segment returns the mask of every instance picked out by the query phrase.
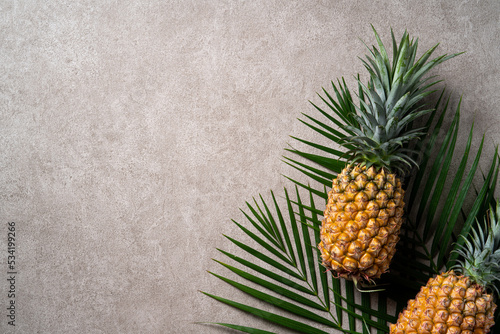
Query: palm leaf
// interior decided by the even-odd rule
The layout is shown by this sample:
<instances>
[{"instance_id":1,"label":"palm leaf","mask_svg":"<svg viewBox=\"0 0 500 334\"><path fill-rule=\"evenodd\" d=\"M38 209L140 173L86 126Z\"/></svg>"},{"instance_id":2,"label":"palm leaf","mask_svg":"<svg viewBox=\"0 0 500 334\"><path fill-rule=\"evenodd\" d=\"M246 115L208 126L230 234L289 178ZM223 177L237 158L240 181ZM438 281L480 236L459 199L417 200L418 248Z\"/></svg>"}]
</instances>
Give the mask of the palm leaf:
<instances>
[{"instance_id":1,"label":"palm leaf","mask_svg":"<svg viewBox=\"0 0 500 334\"><path fill-rule=\"evenodd\" d=\"M253 213L253 217L248 214L244 215L255 231L251 231L234 220L235 225L244 232L248 240L242 241L227 237L232 242L246 252L248 257L256 257L258 261L245 259L226 251L219 250L236 264L234 265L219 260L215 260L241 281L220 274L209 272L215 277L256 299L289 314L287 317L264 311L255 307L208 293L205 294L219 301L282 326L291 328L302 333L324 333L321 328L330 328L349 333L361 333L363 326L373 327L379 330L388 330L387 324L379 320L376 314L382 314L376 309L371 309L365 304L362 315L356 314L355 299L359 294L350 283L349 292L344 292L337 279L333 284L331 276L319 263L316 245L319 241L319 230L309 229L308 222L312 220L315 225L320 224L312 193L308 194L309 202L305 206L299 191L296 187L296 199L292 200L285 188L283 199L285 209L282 209L272 192L271 197L275 212L271 212L270 207L261 195L259 203L249 204L248 209ZM277 222L272 237L285 240L286 247L282 247L279 243L266 240L270 234L265 231L271 221ZM349 320L349 330L343 329L341 323L345 315ZM247 328L243 325L230 325L235 329ZM316 323L318 327L316 331L311 328L310 322ZM330 289L335 292L333 299L330 298ZM346 310L342 309L342 303L346 304ZM258 207L268 208L260 211ZM306 211L311 214L306 218ZM241 279L251 284L242 283ZM291 261L294 257L298 261Z\"/></svg>"},{"instance_id":2,"label":"palm leaf","mask_svg":"<svg viewBox=\"0 0 500 334\"><path fill-rule=\"evenodd\" d=\"M443 126L449 114L450 98L442 91L433 109L427 115L427 121L423 128L426 135L420 142L406 144L416 147L421 154L409 157L420 165L403 181L407 185L407 219L402 228L397 252L391 265L391 272L383 275L379 283L385 287L385 292L368 294L357 291L353 282L335 278L322 267L317 245L320 240L319 229L327 195L332 179L346 164L347 153L336 148L353 149L345 143L367 120L364 106L365 98L372 99L372 104L377 104L376 97L369 96L369 91L358 81L360 105L356 107L344 79L338 85L332 83L333 94L324 89L320 99L325 108L311 102L319 116L304 115L307 120L299 120L321 138L332 141L332 147L293 137L304 149L291 148L286 151L296 157L284 157L285 162L302 173L306 180L287 178L295 184L295 198L291 199L286 188L282 197L282 206L271 191L271 201L259 196L260 202L247 203L248 213L243 211L246 223L233 222L244 234L244 241L225 236L231 243L244 251L244 256L237 256L227 251L219 250L231 263L215 260L228 273L223 275L211 272L212 276L251 296L243 303L205 292L204 294L225 304L299 333L327 333L333 330L349 333L387 333L397 314L429 278L454 264L457 254L449 255L454 243L466 242L458 236L468 234L476 217L483 215L494 195L500 167L498 155L496 151L478 189L475 182L481 159L484 139L475 151L471 126L464 151L457 151L456 146L460 133L460 103L456 109L448 129ZM405 54L415 73L423 73L426 69L453 56L441 56L424 65L434 48L425 53L414 65L415 51ZM387 51L380 46L381 42L376 34L380 50L370 49L377 60L386 64L387 73L382 75L384 81L405 80L397 77L402 68L391 68L387 58ZM405 53L409 42L406 32L398 46L392 34L394 59ZM264 329L220 322L219 325L249 333L270 333ZM268 308L279 310L280 315L251 305L252 301L267 304ZM424 131L413 121L406 125L408 131ZM378 82L371 82L379 94L395 94L383 91ZM428 95L422 92L439 81L433 81L414 96ZM369 59L364 64L370 72L373 65ZM450 163L456 160L461 162L456 170ZM307 152L308 147L317 153ZM388 307L396 303L396 309Z\"/></svg>"},{"instance_id":3,"label":"palm leaf","mask_svg":"<svg viewBox=\"0 0 500 334\"><path fill-rule=\"evenodd\" d=\"M237 330L243 332L253 334L274 334L273 332L262 330L246 326L242 326L234 325L226 323L211 323L218 325Z\"/></svg>"},{"instance_id":4,"label":"palm leaf","mask_svg":"<svg viewBox=\"0 0 500 334\"><path fill-rule=\"evenodd\" d=\"M218 301L241 310L282 326L288 328L292 329L300 333L323 334L328 334L328 332L321 330L304 323L285 317L260 309L230 300L225 298L219 297L215 295L204 292L202 292L206 295ZM230 325L235 329L243 328L244 326ZM264 330L260 330L261 332Z\"/></svg>"},{"instance_id":5,"label":"palm leaf","mask_svg":"<svg viewBox=\"0 0 500 334\"><path fill-rule=\"evenodd\" d=\"M358 293L352 282L336 279L321 266L316 246L319 242L319 230L322 208L316 206L315 199L325 202L326 190L296 181L296 198L292 200L285 188L284 194L285 210L279 205L275 195L271 193L272 205L268 205L264 198L260 196L260 203L246 204L250 213L243 212L248 224L253 227L252 231L240 223L233 221L247 236L248 241L240 241L227 237L232 242L254 258L249 260L221 250L223 254L236 263L239 267L217 260L216 261L241 280L249 281L256 288L219 274L211 273L216 277L260 301L286 312L289 316L282 316L234 301L207 293L211 297L229 305L277 324L302 333L323 333L325 328L351 333L387 332L389 323L394 322L397 313L391 313L387 304L396 302L396 312L406 305L406 301L432 276L453 265L456 257L449 255L453 242L464 242L456 236L467 234L476 218L485 212L488 203L493 197L500 167L498 156L496 152L471 205L464 200L474 191L474 180L482 153L483 140L476 151L472 151L473 131L471 127L464 152L456 152L455 145L459 132L459 107L457 107L452 124L443 134L445 144L438 146L435 133L422 145L423 154L420 166L427 166L406 181L411 185L407 192L414 199L408 205L408 219L401 232L401 239L389 273L383 276L379 283L387 284L385 292L371 295ZM445 99L440 109L441 115L429 129L442 130L442 121L449 108L449 99ZM448 162L461 156L458 170L452 170ZM308 194L309 204L302 199L300 188ZM443 206L438 208L431 202L439 199ZM230 325L235 329L248 330L242 325ZM311 161L300 164L315 168ZM378 302L374 304L372 296L376 296Z\"/></svg>"}]
</instances>

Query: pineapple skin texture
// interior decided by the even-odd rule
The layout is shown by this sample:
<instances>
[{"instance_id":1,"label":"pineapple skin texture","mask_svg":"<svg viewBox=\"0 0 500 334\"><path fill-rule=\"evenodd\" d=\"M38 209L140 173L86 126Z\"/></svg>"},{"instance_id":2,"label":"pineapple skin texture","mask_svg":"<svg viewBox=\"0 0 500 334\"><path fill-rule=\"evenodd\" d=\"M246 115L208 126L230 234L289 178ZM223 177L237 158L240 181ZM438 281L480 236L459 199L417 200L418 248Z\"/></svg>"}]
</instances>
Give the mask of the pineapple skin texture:
<instances>
[{"instance_id":1,"label":"pineapple skin texture","mask_svg":"<svg viewBox=\"0 0 500 334\"><path fill-rule=\"evenodd\" d=\"M416 298L409 301L407 307L399 315L397 323L390 326L390 334L421 334L425 333L440 334L478 334L489 333L491 328L494 324L494 314L496 306L491 295L486 293L484 288L472 282L467 276L457 276L452 270L429 280L426 286L422 287Z\"/></svg>"},{"instance_id":2,"label":"pineapple skin texture","mask_svg":"<svg viewBox=\"0 0 500 334\"><path fill-rule=\"evenodd\" d=\"M396 250L396 245L399 240L399 231L403 221L404 205L404 193L400 179L394 174L389 173L383 168L377 169L373 166L369 168L357 165L345 167L333 182L332 188L329 194L320 232L321 241L318 247L321 253L323 265L340 277L352 280L364 279L369 280L379 278L388 268Z\"/></svg>"}]
</instances>

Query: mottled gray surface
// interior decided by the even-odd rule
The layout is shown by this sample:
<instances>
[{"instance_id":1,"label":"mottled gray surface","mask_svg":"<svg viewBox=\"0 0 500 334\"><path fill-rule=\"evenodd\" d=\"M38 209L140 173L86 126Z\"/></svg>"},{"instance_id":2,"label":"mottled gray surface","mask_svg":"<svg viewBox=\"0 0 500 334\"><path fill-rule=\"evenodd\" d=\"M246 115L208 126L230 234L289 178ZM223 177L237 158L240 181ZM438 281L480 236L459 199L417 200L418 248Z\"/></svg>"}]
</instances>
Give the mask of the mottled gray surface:
<instances>
[{"instance_id":1,"label":"mottled gray surface","mask_svg":"<svg viewBox=\"0 0 500 334\"><path fill-rule=\"evenodd\" d=\"M311 133L295 119L304 111L313 111L307 101L332 79L345 75L351 83L353 74L364 69L357 58L366 52L358 37L372 43L371 22L388 43L390 25L399 37L404 28L420 39L421 51L441 41L439 53L468 52L433 71L445 78L447 87L458 95L463 94L462 121L466 130L474 119L478 138L483 131L487 136L486 153L499 143L500 68L500 1L350 1L120 1L84 0L74 1L0 1L0 167L0 333L230 333L223 328L194 322L223 321L257 325L261 322L217 303L197 291L202 290L246 300L244 296L222 285L205 270L221 270L210 258L218 256L216 247L234 250L220 234L238 235L229 219L243 220L238 208L255 195L273 190L280 194L283 186L288 184L279 173L295 174L279 160L291 134L307 136ZM7 323L6 240L8 220L17 222L17 305L16 332ZM465 132L458 141L463 145Z\"/></svg>"}]
</instances>

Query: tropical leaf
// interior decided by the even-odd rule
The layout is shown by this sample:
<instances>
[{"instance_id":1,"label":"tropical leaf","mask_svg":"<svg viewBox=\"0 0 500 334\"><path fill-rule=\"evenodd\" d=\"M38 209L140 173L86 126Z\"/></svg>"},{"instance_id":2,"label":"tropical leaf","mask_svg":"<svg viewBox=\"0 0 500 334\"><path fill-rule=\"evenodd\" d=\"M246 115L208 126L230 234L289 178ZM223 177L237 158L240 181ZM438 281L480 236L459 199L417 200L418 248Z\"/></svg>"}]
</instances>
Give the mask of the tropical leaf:
<instances>
[{"instance_id":1,"label":"tropical leaf","mask_svg":"<svg viewBox=\"0 0 500 334\"><path fill-rule=\"evenodd\" d=\"M327 196L325 186L321 181L318 187L292 180L296 185L295 198L291 199L286 188L284 192L285 209L281 208L276 197L271 191L271 205L260 196L260 202L247 203L248 212L243 211L247 224L232 221L249 238L244 242L227 236L225 237L245 252L251 259L246 259L225 251L219 250L239 267L217 260L216 261L241 280L247 281L253 285L244 284L223 275L211 273L216 277L254 298L270 305L290 315L283 316L241 303L207 293L212 298L281 326L290 328L300 333L324 333L331 329L348 333L386 333L390 323L395 321L397 314L429 278L450 267L455 263L456 255L449 255L454 243L464 242L457 236L468 234L476 218L484 214L493 197L500 167L497 151L482 179L482 185L476 190L473 182L478 170L484 139L479 144L477 150L473 151L473 128L470 129L464 152L456 152L455 145L459 132L460 103L456 109L452 122L447 131L442 131L443 120L449 112L449 99L443 99L443 93L429 118L437 121L429 126L429 135L426 141L418 144L423 152L420 162L421 168L407 180L409 186L408 218L402 229L400 242L389 273L385 274L379 282L385 289L383 293L359 294L352 282L336 279L321 266L317 249L323 206L316 207L315 200L324 203ZM312 183L318 180L308 173L314 173L315 159L309 159L300 163ZM250 327L220 323L224 326L243 331L261 331ZM460 163L456 170L451 168L450 162L458 158ZM306 191L308 201L304 201L300 191ZM465 201L473 194L475 199L471 204ZM441 146L436 143L439 134L443 138ZM388 305L396 303L396 308L391 309ZM312 156L298 154L304 159ZM250 225L255 231L251 230L244 225ZM443 203L437 207L436 202Z\"/></svg>"},{"instance_id":2,"label":"tropical leaf","mask_svg":"<svg viewBox=\"0 0 500 334\"><path fill-rule=\"evenodd\" d=\"M320 240L319 230L328 190L331 186L332 180L345 166L349 157L345 151L352 151L353 147L345 143L368 121L364 106L367 89L358 81L360 105L356 106L344 80L332 84L332 94L325 89L319 97L324 107L311 102L318 116L304 114L305 120L299 120L322 139L322 143L291 137L305 149L290 148L285 150L294 157L284 156L284 162L301 172L305 179L287 178L296 186L293 200L285 188L281 205L272 191L268 200L261 196L251 204L247 202L247 211L243 211L245 223L233 222L244 234L245 239L239 240L226 236L231 243L239 248L238 255L218 249L231 262L215 260L228 274L210 273L216 278L247 294L249 298L242 302L235 301L206 292L207 296L233 307L299 333L328 333L334 331L349 333L387 333L399 312L429 278L454 265L458 255L449 252L466 239L460 237L468 234L477 218L483 216L493 199L500 167L497 150L488 166L478 183L478 171L482 161L484 138L475 146L473 127L469 129L465 149L458 151L456 143L460 140L460 102L452 114L450 98L442 91L433 108L425 111L427 120L423 126L409 122L405 131L426 132L420 141L403 144L418 152L403 159L418 162L419 168L413 169L403 182L408 185L406 192L407 218L402 227L396 254L392 261L391 270L377 282L385 291L372 293L360 293L352 282L336 278L322 266L317 247ZM363 63L369 72L379 67L388 73L379 73L383 81L404 80L395 78L403 69L390 67L387 54L376 34L380 49L369 49L384 66L376 66L369 59ZM424 65L434 48L423 55L413 66L412 71L422 73L428 68L453 56L441 56ZM269 333L262 329L222 322L218 325L249 333ZM388 94L378 82L370 82L379 95ZM392 35L395 59L402 53ZM413 99L421 99L424 90L439 81L432 81ZM251 305L252 301L269 306L265 310ZM411 65L416 57L413 53L409 55ZM445 127L446 120L451 120L450 126ZM325 140L330 141L331 146L323 144ZM456 168L452 161L460 161ZM395 109L398 101L392 101ZM407 82L410 86L417 83Z\"/></svg>"},{"instance_id":3,"label":"tropical leaf","mask_svg":"<svg viewBox=\"0 0 500 334\"><path fill-rule=\"evenodd\" d=\"M234 221L235 226L242 230L247 237L246 242L226 237L248 255L244 258L227 251L219 251L235 264L214 260L229 271L236 278L210 272L212 275L257 300L264 302L290 315L286 316L263 310L257 307L205 292L206 295L226 304L279 325L290 328L299 333L326 333L335 330L347 333L368 333L371 328L382 334L388 330L388 321L395 320L395 313L388 317L386 303L380 301L374 309L369 295L360 295L351 281L342 283L321 266L316 246L319 242L319 230L309 226L320 226L321 222L315 202L315 194L307 192L308 203L303 203L303 197L296 186L295 199L291 199L287 190L284 190L284 205L279 205L276 196L271 192L270 206L261 195L259 201L247 206L250 213L243 213L248 223L256 231L251 231L242 224ZM266 331L241 324L218 323L224 326L242 331ZM341 326L346 318L348 323ZM268 232L272 225L273 233ZM361 298L361 304L355 300Z\"/></svg>"}]
</instances>

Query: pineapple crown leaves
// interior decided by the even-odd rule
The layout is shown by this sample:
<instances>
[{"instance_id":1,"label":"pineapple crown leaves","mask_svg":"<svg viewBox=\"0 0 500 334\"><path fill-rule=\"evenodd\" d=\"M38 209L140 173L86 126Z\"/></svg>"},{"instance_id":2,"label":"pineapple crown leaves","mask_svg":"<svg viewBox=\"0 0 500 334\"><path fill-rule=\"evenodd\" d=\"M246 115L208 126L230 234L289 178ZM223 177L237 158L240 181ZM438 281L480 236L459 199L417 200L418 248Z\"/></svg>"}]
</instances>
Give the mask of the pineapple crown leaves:
<instances>
[{"instance_id":1,"label":"pineapple crown leaves","mask_svg":"<svg viewBox=\"0 0 500 334\"><path fill-rule=\"evenodd\" d=\"M494 284L500 282L500 203L497 202L496 208L490 208L489 213L485 220L484 225L477 222L476 229L472 229L470 235L471 240L468 240L465 236L461 235L465 243L453 251L459 254L464 260L457 260L457 264L451 268L469 277L474 281L482 286L493 289L500 296L500 292Z\"/></svg>"},{"instance_id":2,"label":"pineapple crown leaves","mask_svg":"<svg viewBox=\"0 0 500 334\"><path fill-rule=\"evenodd\" d=\"M419 59L416 58L418 43L418 39L412 40L405 31L398 46L391 28L393 48L392 65L386 49L374 27L372 26L378 46L369 47L365 44L369 52L365 59L360 58L370 76L367 85L363 84L358 76L357 80L359 93L359 105L354 105L355 111L352 116L357 122L356 126L347 124L343 126L344 130L352 134L343 140L344 146L356 146L348 152L352 157L351 161L364 162L368 165L373 165L390 169L396 169L403 173L417 164L413 158L409 158L417 152L406 149L404 154L406 144L412 140L426 135L425 128L412 129L412 122L433 110L431 109L421 110L419 104L424 97L434 92L430 88L441 81L434 81L435 76L422 78L435 66L460 54L445 55L429 60L439 43L424 53Z\"/></svg>"}]
</instances>

